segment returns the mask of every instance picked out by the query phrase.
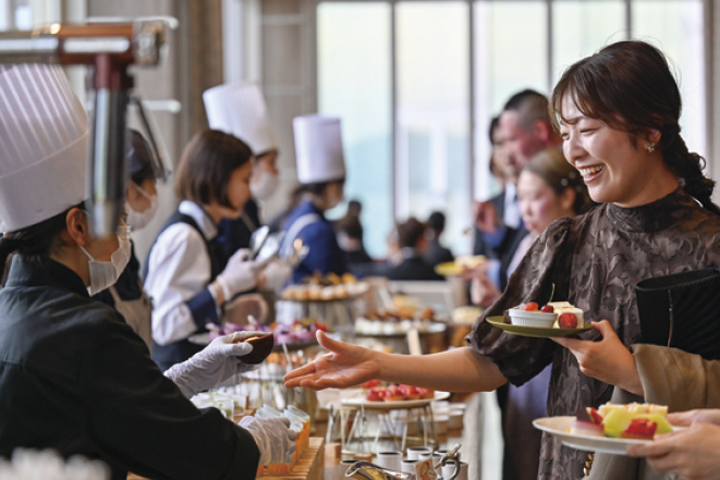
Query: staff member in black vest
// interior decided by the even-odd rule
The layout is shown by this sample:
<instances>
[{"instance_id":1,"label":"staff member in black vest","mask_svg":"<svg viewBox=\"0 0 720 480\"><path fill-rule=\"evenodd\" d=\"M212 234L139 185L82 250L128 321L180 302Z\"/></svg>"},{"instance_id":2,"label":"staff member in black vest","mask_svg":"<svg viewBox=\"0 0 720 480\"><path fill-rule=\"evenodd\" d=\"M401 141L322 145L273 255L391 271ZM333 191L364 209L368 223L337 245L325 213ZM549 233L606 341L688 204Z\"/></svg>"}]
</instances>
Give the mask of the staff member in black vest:
<instances>
[{"instance_id":1,"label":"staff member in black vest","mask_svg":"<svg viewBox=\"0 0 720 480\"><path fill-rule=\"evenodd\" d=\"M238 249L248 247L251 234L261 225L258 202L266 200L274 194L279 184L279 172L277 166L278 148L274 133L267 112L267 108L260 88L255 83L243 82L215 86L203 92L203 99L210 128L231 134L245 142L252 150L255 162L250 183L252 198L247 201L240 217L236 219L225 219L219 223L219 240L228 259Z\"/></svg>"},{"instance_id":2,"label":"staff member in black vest","mask_svg":"<svg viewBox=\"0 0 720 480\"><path fill-rule=\"evenodd\" d=\"M197 355L163 374L149 356L148 349L115 309L89 297L89 292L98 292L113 284L127 263L130 254L126 226L120 221L118 234L102 239L91 236L89 214L84 210L88 129L87 115L60 67L41 65L0 66L0 108L4 119L0 127L0 271L9 263L6 280L0 294L0 457L10 457L15 448L54 449L64 457L79 455L106 462L112 471L112 480L124 480L129 470L146 477L178 480L211 479L253 480L258 464L287 462L295 436L280 419L244 418L239 427L226 419L215 409L199 410L186 398L233 374L239 358L253 349L246 343L233 344L237 334L219 338Z\"/></svg>"},{"instance_id":3,"label":"staff member in black vest","mask_svg":"<svg viewBox=\"0 0 720 480\"><path fill-rule=\"evenodd\" d=\"M249 182L252 172L252 153L246 144L232 135L214 130L205 130L195 135L184 150L178 167L175 192L181 201L178 208L160 231L151 249L146 263L145 288L153 300L152 324L153 358L161 368L165 369L188 358L201 349L199 345L191 343L188 338L197 332L205 332L207 323L220 324L222 306L237 295L264 286L263 265L250 260L247 249L239 250L226 262L217 242L218 224L223 219L239 217L250 196Z\"/></svg>"}]
</instances>

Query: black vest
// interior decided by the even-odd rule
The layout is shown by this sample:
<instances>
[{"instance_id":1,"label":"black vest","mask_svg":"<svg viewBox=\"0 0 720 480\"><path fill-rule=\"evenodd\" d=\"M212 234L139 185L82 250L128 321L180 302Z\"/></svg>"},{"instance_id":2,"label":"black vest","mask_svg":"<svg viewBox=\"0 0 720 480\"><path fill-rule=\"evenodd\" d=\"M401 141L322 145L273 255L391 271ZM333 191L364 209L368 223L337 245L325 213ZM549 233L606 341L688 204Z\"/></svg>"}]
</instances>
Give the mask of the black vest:
<instances>
[{"instance_id":1,"label":"black vest","mask_svg":"<svg viewBox=\"0 0 720 480\"><path fill-rule=\"evenodd\" d=\"M157 240L164 231L172 225L179 223L184 223L195 229L201 236L205 243L211 264L211 275L208 283L211 283L224 268L226 263L219 244L215 239L208 240L193 218L176 210L160 230L155 241L149 250L148 257L143 267L143 279L147 278L149 258ZM202 350L203 346L191 343L186 338L166 345L160 345L153 341L152 359L158 364L163 371L175 364L186 360L196 353ZM206 329L202 327L198 332L202 332Z\"/></svg>"}]
</instances>

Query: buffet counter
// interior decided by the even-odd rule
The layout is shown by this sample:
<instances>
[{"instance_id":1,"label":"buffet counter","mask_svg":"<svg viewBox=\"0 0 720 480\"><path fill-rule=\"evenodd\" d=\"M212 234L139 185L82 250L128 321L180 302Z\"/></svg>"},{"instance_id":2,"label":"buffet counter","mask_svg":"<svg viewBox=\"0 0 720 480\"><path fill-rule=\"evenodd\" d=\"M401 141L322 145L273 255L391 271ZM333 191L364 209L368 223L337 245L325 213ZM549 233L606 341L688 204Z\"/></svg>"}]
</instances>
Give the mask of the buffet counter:
<instances>
[{"instance_id":1,"label":"buffet counter","mask_svg":"<svg viewBox=\"0 0 720 480\"><path fill-rule=\"evenodd\" d=\"M257 477L258 479L269 480L325 480L325 439L317 437L311 437L309 441L309 445L295 464L289 474L274 476L269 476ZM147 480L146 478L131 474L128 475L127 480Z\"/></svg>"}]
</instances>

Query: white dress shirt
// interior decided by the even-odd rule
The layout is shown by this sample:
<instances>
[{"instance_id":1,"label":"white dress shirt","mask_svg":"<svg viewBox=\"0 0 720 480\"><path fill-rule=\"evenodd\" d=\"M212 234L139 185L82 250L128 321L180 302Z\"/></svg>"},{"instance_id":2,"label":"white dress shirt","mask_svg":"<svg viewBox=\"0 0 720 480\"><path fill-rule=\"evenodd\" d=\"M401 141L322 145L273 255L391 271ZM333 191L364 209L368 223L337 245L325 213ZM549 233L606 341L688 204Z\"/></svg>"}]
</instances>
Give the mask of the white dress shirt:
<instances>
[{"instance_id":1,"label":"white dress shirt","mask_svg":"<svg viewBox=\"0 0 720 480\"><path fill-rule=\"evenodd\" d=\"M153 299L152 324L152 339L160 345L164 345L187 338L198 329L186 302L207 288L211 275L211 262L204 239L195 228L185 223L176 223L164 230L157 239L148 258L148 270L147 277L144 281L145 290ZM208 240L215 238L218 233L216 226L199 205L189 201L182 201L179 206L179 212L192 217Z\"/></svg>"},{"instance_id":2,"label":"white dress shirt","mask_svg":"<svg viewBox=\"0 0 720 480\"><path fill-rule=\"evenodd\" d=\"M504 216L503 221L505 225L514 229L518 229L521 223L521 218L517 193L517 189L514 183L507 181L506 185L504 201Z\"/></svg>"}]
</instances>

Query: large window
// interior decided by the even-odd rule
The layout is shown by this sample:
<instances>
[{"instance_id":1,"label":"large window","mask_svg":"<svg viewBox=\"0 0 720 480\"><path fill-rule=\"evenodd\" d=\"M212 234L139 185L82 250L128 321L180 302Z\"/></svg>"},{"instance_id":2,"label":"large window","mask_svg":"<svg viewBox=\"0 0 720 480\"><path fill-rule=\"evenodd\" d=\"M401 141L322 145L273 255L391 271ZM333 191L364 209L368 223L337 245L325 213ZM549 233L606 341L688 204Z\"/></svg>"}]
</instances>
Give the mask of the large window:
<instances>
[{"instance_id":1,"label":"large window","mask_svg":"<svg viewBox=\"0 0 720 480\"><path fill-rule=\"evenodd\" d=\"M342 116L348 166L347 193L363 202L367 249L377 257L385 253L385 238L394 218L403 219L413 214L423 220L434 210L443 210L449 218L445 241L459 254L470 252L470 239L464 233L472 223L470 209L473 199L486 199L498 191L488 171L489 145L487 134L489 119L498 114L509 95L530 87L547 94L567 66L610 43L629 38L639 38L655 44L665 52L676 71L684 101L682 126L689 148L704 154L706 138L706 103L703 0L473 0L355 1L320 1L317 12L318 84L319 112Z\"/></svg>"},{"instance_id":2,"label":"large window","mask_svg":"<svg viewBox=\"0 0 720 480\"><path fill-rule=\"evenodd\" d=\"M29 30L36 26L47 24L60 21L61 15L61 0L0 0L0 31L9 30Z\"/></svg>"},{"instance_id":3,"label":"large window","mask_svg":"<svg viewBox=\"0 0 720 480\"><path fill-rule=\"evenodd\" d=\"M393 218L392 200L393 184L391 63L391 9L389 3L379 2L355 3L333 3L321 3L318 8L318 100L320 112L342 117L343 139L348 173L345 191L347 199L359 199L363 202L364 239L370 255L380 256L384 254L385 236L392 226Z\"/></svg>"}]
</instances>

